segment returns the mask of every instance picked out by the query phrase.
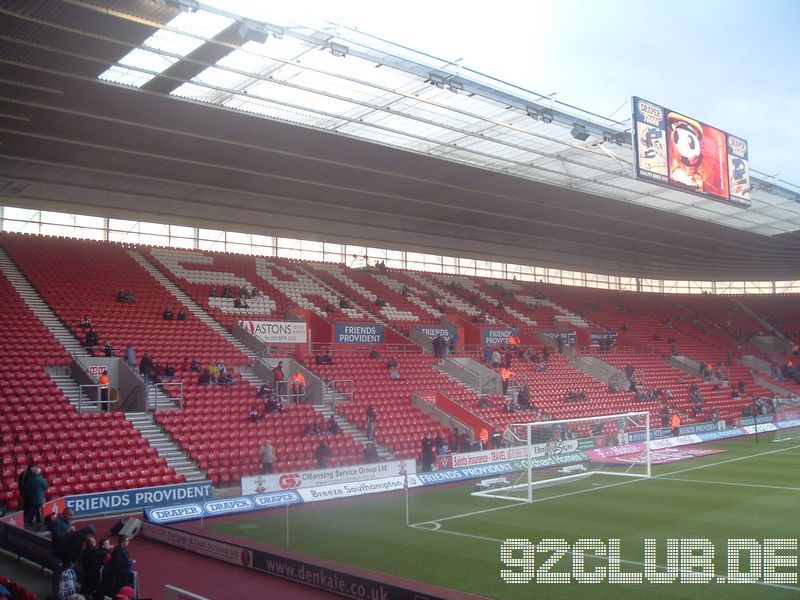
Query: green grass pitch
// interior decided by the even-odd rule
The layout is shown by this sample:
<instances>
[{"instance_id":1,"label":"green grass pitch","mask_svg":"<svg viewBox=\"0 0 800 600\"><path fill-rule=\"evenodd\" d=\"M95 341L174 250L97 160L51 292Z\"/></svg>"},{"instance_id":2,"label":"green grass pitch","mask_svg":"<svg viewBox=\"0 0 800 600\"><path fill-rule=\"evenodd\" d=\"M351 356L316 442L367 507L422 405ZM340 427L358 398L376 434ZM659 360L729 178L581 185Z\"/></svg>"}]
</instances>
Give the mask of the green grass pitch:
<instances>
[{"instance_id":1,"label":"green grass pitch","mask_svg":"<svg viewBox=\"0 0 800 600\"><path fill-rule=\"evenodd\" d=\"M692 598L715 599L800 598L799 583L763 583L745 584L719 583L618 584L600 583L541 583L536 576L528 583L506 583L502 578L501 543L508 538L522 538L538 544L545 538L564 539L570 546L579 538L620 539L621 571L644 573L644 538L656 539L656 563L664 566L668 538L706 538L715 545L714 576L723 577L728 573L727 544L730 538L756 539L762 546L765 538L798 539L800 534L800 447L795 440L785 440L787 431L770 435L717 443L710 446L727 452L667 465L653 466L653 479L632 479L599 475L534 491L533 505L470 496L475 482L454 487L415 489L409 491L410 520L414 527L406 527L405 496L355 498L347 504L318 504L292 508L288 514L289 548L321 557L493 598ZM287 512L277 510L225 525L206 523L210 528L280 546L286 545ZM795 565L776 569L799 578L798 547L778 553L794 558ZM570 573L574 554L569 551L553 566L552 571ZM608 565L608 558L586 557L586 571ZM535 553L535 566L539 568L549 554ZM749 571L749 560L742 559L742 571Z\"/></svg>"}]
</instances>

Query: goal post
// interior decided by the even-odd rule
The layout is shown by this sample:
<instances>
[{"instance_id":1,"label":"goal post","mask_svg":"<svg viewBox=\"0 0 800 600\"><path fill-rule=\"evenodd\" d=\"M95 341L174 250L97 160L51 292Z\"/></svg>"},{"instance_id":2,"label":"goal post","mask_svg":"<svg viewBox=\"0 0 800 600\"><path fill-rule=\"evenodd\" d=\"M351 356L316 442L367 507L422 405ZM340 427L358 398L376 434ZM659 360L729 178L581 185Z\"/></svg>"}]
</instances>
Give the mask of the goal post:
<instances>
[{"instance_id":1,"label":"goal post","mask_svg":"<svg viewBox=\"0 0 800 600\"><path fill-rule=\"evenodd\" d=\"M472 496L492 498L531 503L534 499L534 489L565 483L595 475L651 478L650 412L631 412L626 413L570 419L509 424L503 435L503 446L516 449L513 454L520 458L514 462L520 469L509 477L483 481L477 484Z\"/></svg>"}]
</instances>

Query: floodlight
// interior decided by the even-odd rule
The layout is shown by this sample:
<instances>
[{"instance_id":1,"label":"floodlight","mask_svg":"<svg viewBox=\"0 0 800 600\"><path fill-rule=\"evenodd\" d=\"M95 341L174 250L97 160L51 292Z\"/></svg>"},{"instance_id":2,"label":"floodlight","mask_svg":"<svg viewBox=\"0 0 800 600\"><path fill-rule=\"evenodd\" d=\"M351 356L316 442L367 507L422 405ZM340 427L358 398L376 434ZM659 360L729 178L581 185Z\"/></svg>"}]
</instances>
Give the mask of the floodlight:
<instances>
[{"instance_id":1,"label":"floodlight","mask_svg":"<svg viewBox=\"0 0 800 600\"><path fill-rule=\"evenodd\" d=\"M200 8L198 0L155 0L155 3L162 6L172 7L184 12L197 12Z\"/></svg>"},{"instance_id":2,"label":"floodlight","mask_svg":"<svg viewBox=\"0 0 800 600\"><path fill-rule=\"evenodd\" d=\"M589 137L589 133L586 127L583 125L575 123L570 133L576 139L582 141L586 141Z\"/></svg>"},{"instance_id":3,"label":"floodlight","mask_svg":"<svg viewBox=\"0 0 800 600\"><path fill-rule=\"evenodd\" d=\"M336 57L346 57L349 53L349 49L347 46L334 42L329 42L328 46L332 55Z\"/></svg>"}]
</instances>

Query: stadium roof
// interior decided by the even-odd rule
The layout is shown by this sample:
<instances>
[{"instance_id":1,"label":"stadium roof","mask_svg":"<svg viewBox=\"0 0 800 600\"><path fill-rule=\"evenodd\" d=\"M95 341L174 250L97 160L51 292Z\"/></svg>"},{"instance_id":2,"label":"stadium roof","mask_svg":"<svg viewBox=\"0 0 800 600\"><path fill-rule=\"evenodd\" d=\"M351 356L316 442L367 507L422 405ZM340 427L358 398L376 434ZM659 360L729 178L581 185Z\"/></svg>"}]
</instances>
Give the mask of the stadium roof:
<instances>
[{"instance_id":1,"label":"stadium roof","mask_svg":"<svg viewBox=\"0 0 800 600\"><path fill-rule=\"evenodd\" d=\"M671 279L792 280L800 278L800 188L755 177L751 208L743 209L634 179L627 123L613 121L353 30L326 26L300 26L254 14L244 17L227 12L220 1L177 0L91 3L74 0L54 2L2 2L4 26L0 48L0 73L7 94L0 116L0 190L4 204L189 224L613 274ZM576 126L589 136L582 142L570 133Z\"/></svg>"}]
</instances>

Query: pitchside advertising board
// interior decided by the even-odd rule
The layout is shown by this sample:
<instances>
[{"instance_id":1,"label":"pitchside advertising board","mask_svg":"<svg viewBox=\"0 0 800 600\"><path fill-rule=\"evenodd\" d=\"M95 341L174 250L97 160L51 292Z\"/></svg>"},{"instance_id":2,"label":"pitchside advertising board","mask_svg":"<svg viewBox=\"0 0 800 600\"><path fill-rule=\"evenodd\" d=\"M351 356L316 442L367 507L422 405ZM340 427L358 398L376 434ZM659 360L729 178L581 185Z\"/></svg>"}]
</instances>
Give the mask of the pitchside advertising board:
<instances>
[{"instance_id":1,"label":"pitchside advertising board","mask_svg":"<svg viewBox=\"0 0 800 600\"><path fill-rule=\"evenodd\" d=\"M288 473L269 475L262 475L241 478L242 494L258 494L266 492L339 484L412 474L416 472L416 465L414 461L407 462L401 460L345 467L292 472Z\"/></svg>"},{"instance_id":2,"label":"pitchside advertising board","mask_svg":"<svg viewBox=\"0 0 800 600\"><path fill-rule=\"evenodd\" d=\"M380 324L362 323L337 323L335 326L334 342L342 344L381 344L385 343L385 330L384 325Z\"/></svg>"},{"instance_id":3,"label":"pitchside advertising board","mask_svg":"<svg viewBox=\"0 0 800 600\"><path fill-rule=\"evenodd\" d=\"M750 167L747 141L682 114L637 97L633 97L633 136L636 165L636 176L641 179L700 195L741 207L749 207L751 203Z\"/></svg>"},{"instance_id":4,"label":"pitchside advertising board","mask_svg":"<svg viewBox=\"0 0 800 600\"><path fill-rule=\"evenodd\" d=\"M523 459L527 459L529 455L527 446L505 448L467 453L443 455L436 458L437 468L442 469L458 467L468 467L485 464ZM531 445L530 457L535 458L572 453L581 449L593 447L592 439L579 440L575 439L551 442Z\"/></svg>"},{"instance_id":5,"label":"pitchside advertising board","mask_svg":"<svg viewBox=\"0 0 800 600\"><path fill-rule=\"evenodd\" d=\"M191 500L204 500L211 497L212 493L211 482L200 482L133 489L69 496L64 499L65 506L73 509L76 517L142 509L148 507L152 507L175 504Z\"/></svg>"},{"instance_id":6,"label":"pitchside advertising board","mask_svg":"<svg viewBox=\"0 0 800 600\"><path fill-rule=\"evenodd\" d=\"M518 337L519 333L517 328L499 328L483 327L481 330L482 343L486 346L504 345L508 343L508 340L510 336Z\"/></svg>"},{"instance_id":7,"label":"pitchside advertising board","mask_svg":"<svg viewBox=\"0 0 800 600\"><path fill-rule=\"evenodd\" d=\"M307 342L308 332L306 323L301 321L252 321L246 320L240 322L242 328L248 331L261 341L265 343L281 343L304 344Z\"/></svg>"}]
</instances>

